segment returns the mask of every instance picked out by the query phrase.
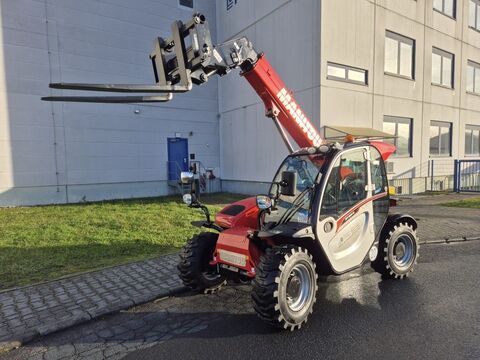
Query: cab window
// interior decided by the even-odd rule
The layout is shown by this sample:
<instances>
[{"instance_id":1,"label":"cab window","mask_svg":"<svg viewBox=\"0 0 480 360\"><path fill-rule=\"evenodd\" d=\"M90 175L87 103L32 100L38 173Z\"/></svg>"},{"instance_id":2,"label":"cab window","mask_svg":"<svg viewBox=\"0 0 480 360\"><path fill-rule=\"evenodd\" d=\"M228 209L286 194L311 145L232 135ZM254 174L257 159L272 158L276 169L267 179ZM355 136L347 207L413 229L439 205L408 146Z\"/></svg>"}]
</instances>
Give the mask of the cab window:
<instances>
[{"instance_id":1,"label":"cab window","mask_svg":"<svg viewBox=\"0 0 480 360\"><path fill-rule=\"evenodd\" d=\"M330 216L337 217L341 215L346 211L358 203L366 198L367 194L366 188L367 182L367 162L365 156L365 149L359 149L346 152L333 164L330 175L327 181L321 209L321 216L324 217Z\"/></svg>"},{"instance_id":2,"label":"cab window","mask_svg":"<svg viewBox=\"0 0 480 360\"><path fill-rule=\"evenodd\" d=\"M379 194L387 191L387 184L385 168L381 155L377 149L371 147L370 151L371 163L371 179L373 186L373 195Z\"/></svg>"}]
</instances>

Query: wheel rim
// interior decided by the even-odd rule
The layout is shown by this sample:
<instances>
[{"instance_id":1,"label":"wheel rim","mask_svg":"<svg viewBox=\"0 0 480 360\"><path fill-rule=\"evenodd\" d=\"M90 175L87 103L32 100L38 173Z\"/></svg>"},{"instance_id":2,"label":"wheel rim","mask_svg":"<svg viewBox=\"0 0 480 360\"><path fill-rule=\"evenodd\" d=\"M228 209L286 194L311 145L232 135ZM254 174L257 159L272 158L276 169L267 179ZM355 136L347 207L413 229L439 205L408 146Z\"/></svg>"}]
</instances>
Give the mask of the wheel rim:
<instances>
[{"instance_id":1,"label":"wheel rim","mask_svg":"<svg viewBox=\"0 0 480 360\"><path fill-rule=\"evenodd\" d=\"M415 255L415 246L413 238L407 234L401 234L395 243L393 249L393 256L394 262L397 267L402 270L409 268L414 259Z\"/></svg>"},{"instance_id":2,"label":"wheel rim","mask_svg":"<svg viewBox=\"0 0 480 360\"><path fill-rule=\"evenodd\" d=\"M286 289L287 304L290 309L291 310L296 312L302 310L309 300L312 290L312 283L311 279L310 272L307 267L303 264L297 264L291 271L287 282Z\"/></svg>"},{"instance_id":3,"label":"wheel rim","mask_svg":"<svg viewBox=\"0 0 480 360\"><path fill-rule=\"evenodd\" d=\"M202 275L206 280L213 281L220 278L221 276L222 275L218 273L217 270L216 266L208 265L207 266L201 273Z\"/></svg>"},{"instance_id":4,"label":"wheel rim","mask_svg":"<svg viewBox=\"0 0 480 360\"><path fill-rule=\"evenodd\" d=\"M216 266L213 266L209 264L210 260L210 253L206 253L209 255L204 255L203 262L204 265L202 269L201 274L204 278L205 279L209 281L214 281L220 278L221 278L221 276L218 272Z\"/></svg>"}]
</instances>

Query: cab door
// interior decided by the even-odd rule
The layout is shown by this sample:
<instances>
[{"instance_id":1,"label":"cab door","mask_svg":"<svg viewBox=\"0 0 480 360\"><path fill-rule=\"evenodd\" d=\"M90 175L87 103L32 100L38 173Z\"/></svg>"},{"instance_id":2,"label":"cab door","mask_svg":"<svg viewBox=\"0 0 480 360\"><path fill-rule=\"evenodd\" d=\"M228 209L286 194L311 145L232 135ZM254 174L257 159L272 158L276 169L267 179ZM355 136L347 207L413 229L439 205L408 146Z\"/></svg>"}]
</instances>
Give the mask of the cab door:
<instances>
[{"instance_id":1,"label":"cab door","mask_svg":"<svg viewBox=\"0 0 480 360\"><path fill-rule=\"evenodd\" d=\"M370 150L367 146L345 150L339 154L330 167L323 185L318 219L316 229L316 235L334 271L338 273L342 273L360 265L363 261L375 240L374 213L372 199L372 191L370 171Z\"/></svg>"}]
</instances>

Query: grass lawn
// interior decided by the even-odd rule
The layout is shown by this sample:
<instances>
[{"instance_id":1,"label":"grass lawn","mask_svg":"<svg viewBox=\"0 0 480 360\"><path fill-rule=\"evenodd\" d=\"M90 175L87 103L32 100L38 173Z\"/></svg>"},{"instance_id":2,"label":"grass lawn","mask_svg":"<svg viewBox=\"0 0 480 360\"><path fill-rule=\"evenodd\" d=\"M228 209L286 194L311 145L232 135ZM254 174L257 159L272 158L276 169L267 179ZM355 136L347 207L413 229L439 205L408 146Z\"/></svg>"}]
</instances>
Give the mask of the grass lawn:
<instances>
[{"instance_id":1,"label":"grass lawn","mask_svg":"<svg viewBox=\"0 0 480 360\"><path fill-rule=\"evenodd\" d=\"M200 229L191 226L190 221L204 219L203 213L197 209L192 209L183 204L180 196L78 204L11 208L0 209L0 289L52 279L79 272L153 257L175 251L183 245L185 241ZM202 197L202 201L207 204L212 214L220 210L224 205L246 197L230 194L214 194Z\"/></svg>"},{"instance_id":2,"label":"grass lawn","mask_svg":"<svg viewBox=\"0 0 480 360\"><path fill-rule=\"evenodd\" d=\"M454 202L450 202L442 204L444 206L453 207L472 208L476 209L480 209L480 197L478 198L472 198L464 200L462 200Z\"/></svg>"}]
</instances>

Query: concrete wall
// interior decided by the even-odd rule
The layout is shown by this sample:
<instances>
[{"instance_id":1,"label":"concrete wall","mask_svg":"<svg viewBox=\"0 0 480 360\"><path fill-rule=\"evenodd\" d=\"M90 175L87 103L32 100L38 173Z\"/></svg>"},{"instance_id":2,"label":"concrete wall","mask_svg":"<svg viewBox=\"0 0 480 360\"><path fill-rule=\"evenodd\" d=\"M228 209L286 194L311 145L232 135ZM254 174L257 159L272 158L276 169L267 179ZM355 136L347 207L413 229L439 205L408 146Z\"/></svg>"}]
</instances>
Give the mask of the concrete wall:
<instances>
[{"instance_id":1,"label":"concrete wall","mask_svg":"<svg viewBox=\"0 0 480 360\"><path fill-rule=\"evenodd\" d=\"M219 41L223 41L240 36L247 36L253 43L257 51L264 51L267 57L288 87L293 90L298 102L309 116L315 126L319 126L319 38L320 10L318 0L270 0L266 1L240 0L227 11L227 1L217 1L217 18ZM220 80L219 91L220 135L220 147L223 189L243 193L253 193L264 192L267 187L266 182L270 182L278 166L287 153L285 146L271 120L264 117L264 107L257 95L247 82L233 74Z\"/></svg>"},{"instance_id":2,"label":"concrete wall","mask_svg":"<svg viewBox=\"0 0 480 360\"><path fill-rule=\"evenodd\" d=\"M384 115L413 118L413 153L411 158L391 158L395 171L393 178L427 176L429 160L434 159L439 171L452 174L453 170L453 159L465 157L464 148L465 124L480 124L480 97L466 92L466 75L467 59L480 62L480 33L468 28L468 0L457 0L456 20L433 10L433 0L354 0L322 0L321 35L321 125L337 125L348 124L382 129ZM415 67L415 79L411 80L384 74L385 34L386 29L416 40ZM455 54L454 90L432 85L431 78L432 46ZM431 120L453 122L452 157L429 157L429 128ZM369 70L369 86L363 86L326 79L326 69L328 60Z\"/></svg>"},{"instance_id":3,"label":"concrete wall","mask_svg":"<svg viewBox=\"0 0 480 360\"><path fill-rule=\"evenodd\" d=\"M217 94L217 81L213 80L203 87L177 97L170 103L158 105L125 105L54 103L41 102L39 97L51 94L48 82L72 82L154 83L149 57L155 36L168 36L172 20L191 18L192 11L178 6L178 0L1 0L0 9L0 205L58 203L167 194L167 137L174 137L176 132L189 139L189 151L197 154L196 158L219 173L220 161ZM195 0L195 10L203 12L210 20L214 40L216 11L215 2L208 0ZM58 95L62 91L52 91Z\"/></svg>"}]
</instances>

